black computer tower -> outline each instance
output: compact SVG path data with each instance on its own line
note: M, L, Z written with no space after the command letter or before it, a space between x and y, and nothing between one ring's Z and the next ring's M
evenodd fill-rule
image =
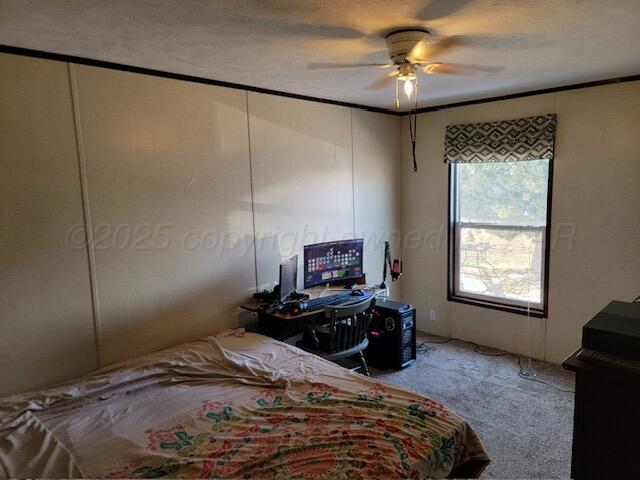
M416 309L411 305L395 301L377 299L369 331L369 345L365 353L367 361L371 366L381 369L394 369L398 370L407 367L415 361L416 357Z

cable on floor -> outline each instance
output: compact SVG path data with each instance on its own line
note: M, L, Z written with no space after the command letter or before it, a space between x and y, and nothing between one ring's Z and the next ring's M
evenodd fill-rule
M493 353L480 351L483 347L473 342L469 341L451 338L448 338L443 340L425 340L416 345L416 349L417 353L424 354L436 349L436 347L427 344L443 344L451 342L458 342L468 344L472 346L475 353L485 356L494 357L510 357L515 359L519 368L517 375L522 379L539 383L563 393L576 393L572 390L565 390L532 375L523 367L521 356L508 352L503 352Z
M436 349L436 347L434 346L427 345L426 342L422 342L416 346L416 352L419 354L425 354Z

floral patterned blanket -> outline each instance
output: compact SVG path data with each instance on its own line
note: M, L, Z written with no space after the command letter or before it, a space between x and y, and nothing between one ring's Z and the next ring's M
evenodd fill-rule
M443 406L419 394L354 373L298 349L263 336L235 330L114 365L79 380L34 393L18 395L0 400L0 477L171 478L265 478L286 479L431 478L455 475L478 475L489 460L471 427Z

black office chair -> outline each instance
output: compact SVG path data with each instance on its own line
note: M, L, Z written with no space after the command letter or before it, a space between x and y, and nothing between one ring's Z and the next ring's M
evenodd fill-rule
M325 315L329 323L321 325L310 326L299 347L333 362L342 359L357 356L360 364L355 370L362 368L365 375L370 376L368 368L363 352L368 347L368 330L375 304L375 297L370 298L344 306L325 306Z

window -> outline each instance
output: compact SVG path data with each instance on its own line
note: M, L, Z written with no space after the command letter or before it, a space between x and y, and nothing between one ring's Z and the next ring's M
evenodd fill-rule
M449 262L449 300L469 303L537 316L546 316L547 309L548 227L549 210L550 159L522 161L486 163L450 163Z

